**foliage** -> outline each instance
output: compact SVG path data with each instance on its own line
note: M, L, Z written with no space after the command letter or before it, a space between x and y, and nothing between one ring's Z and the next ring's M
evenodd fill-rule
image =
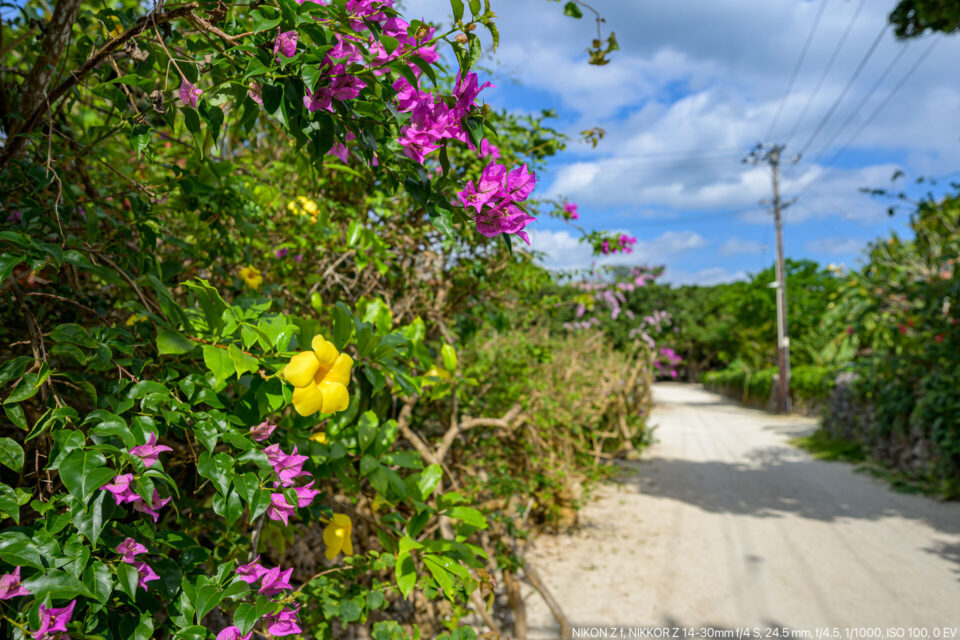
M710 388L715 389L747 403L759 406L766 406L770 400L774 376L779 372L775 366L754 371L741 362L736 362L724 370L706 372L702 378L704 384ZM795 403L810 406L817 406L826 401L833 387L835 374L834 369L812 365L800 365L791 369L791 394Z
M477 103L484 86L470 70L480 55L479 27L499 38L488 2L451 0L454 24L446 30L401 18L389 2L358 0L156 6L61 0L54 4L27 1L3 27L0 273L0 337L9 347L0 358L3 397L0 558L4 579L3 615L13 637L70 635L114 639L161 637L232 640L252 633L332 638L350 624L367 624L373 638L419 637L418 622L433 637L465 640L476 634L459 623L468 608L495 589L496 560L517 564L512 514L498 514L497 554L484 549L483 485L452 472L441 452L478 446L491 468L511 468L527 452L522 444L503 450L471 441L476 432L431 433L438 406L462 426L464 406L482 420L496 404L471 403L472 386L455 382L472 360L462 355L464 341L496 329L523 332L550 277L512 244L542 205L526 196L542 160L563 147L564 138L543 124L549 113L521 119ZM499 402L528 402L541 434L597 408L575 388L556 385L557 419L538 388L494 389ZM645 378L580 433L624 423L620 438L641 444ZM456 192L496 170L497 206L474 215L456 203ZM549 502L556 484L532 463L523 480ZM624 361L597 342L597 366L623 367ZM545 337L540 343L566 362L578 351ZM583 469L586 460L570 456L550 471ZM537 359L514 365L541 381ZM518 215L524 224L503 228L490 219ZM495 360L473 374L494 379ZM436 48L443 45L453 68L444 65Z
M955 0L900 0L889 16L889 23L894 26L895 35L901 39L920 37L928 30L949 34L960 30L960 3Z

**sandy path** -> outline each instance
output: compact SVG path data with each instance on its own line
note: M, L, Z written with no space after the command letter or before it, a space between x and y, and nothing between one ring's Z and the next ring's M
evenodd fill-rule
M841 640L857 639L857 627L905 628L905 640L912 640L910 627L924 627L930 638L951 636L960 626L960 505L892 492L883 482L855 472L850 464L818 462L786 441L815 427L812 419L773 416L732 404L694 385L656 385L653 419L658 440L618 483L602 487L581 514L582 530L570 536L540 537L529 554L574 625L661 626L810 630L814 640L818 629L839 627ZM538 595L527 597L530 639L559 637L556 625ZM933 627L952 629L946 635Z

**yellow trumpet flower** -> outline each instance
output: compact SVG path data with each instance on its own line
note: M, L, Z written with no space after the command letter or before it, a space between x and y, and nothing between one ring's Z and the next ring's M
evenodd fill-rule
M260 271L254 267L250 266L245 266L238 269L238 275L246 284L249 288L257 290L260 287L263 281L263 277Z
M311 435L309 439L318 443L323 444L327 443L328 439L327 440L327 435L324 431L320 431Z
M325 555L328 560L332 560L338 556L342 551L346 556L353 555L353 550L351 538L352 524L350 517L345 514L334 513L331 522L323 529L323 540L327 548L326 549Z
M299 196L287 203L287 207L290 212L294 214L303 216L308 215L315 221L318 215L318 206L315 201L304 196Z
M293 394L294 409L302 416L308 416L318 412L333 413L347 409L349 405L349 394L347 388L350 379L353 361L349 355L338 352L335 346L318 334L312 341L312 350L297 353L284 368L283 375L295 388Z

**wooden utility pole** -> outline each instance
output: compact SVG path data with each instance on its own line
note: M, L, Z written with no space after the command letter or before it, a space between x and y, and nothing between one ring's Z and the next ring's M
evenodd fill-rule
M782 210L792 203L781 201L779 189L779 168L784 144L758 144L743 161L756 165L762 163L770 165L772 173L773 195L772 205L775 223L777 256L775 265L777 296L777 334L779 378L778 383L778 404L780 413L791 413L789 340L787 322L786 278L782 238ZM788 161L794 163L800 158L794 157Z

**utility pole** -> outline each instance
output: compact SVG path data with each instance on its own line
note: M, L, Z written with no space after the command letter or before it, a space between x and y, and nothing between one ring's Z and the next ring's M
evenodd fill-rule
M775 221L777 257L775 266L777 295L777 316L779 384L778 402L780 413L791 413L789 340L787 326L786 278L782 238L782 210L788 207L793 202L783 202L780 197L779 186L779 168L781 161L781 155L786 145L780 144L759 144L744 158L742 162L757 165L762 163L770 166L772 174L773 196L772 207ZM799 160L799 155L787 160L792 164Z

